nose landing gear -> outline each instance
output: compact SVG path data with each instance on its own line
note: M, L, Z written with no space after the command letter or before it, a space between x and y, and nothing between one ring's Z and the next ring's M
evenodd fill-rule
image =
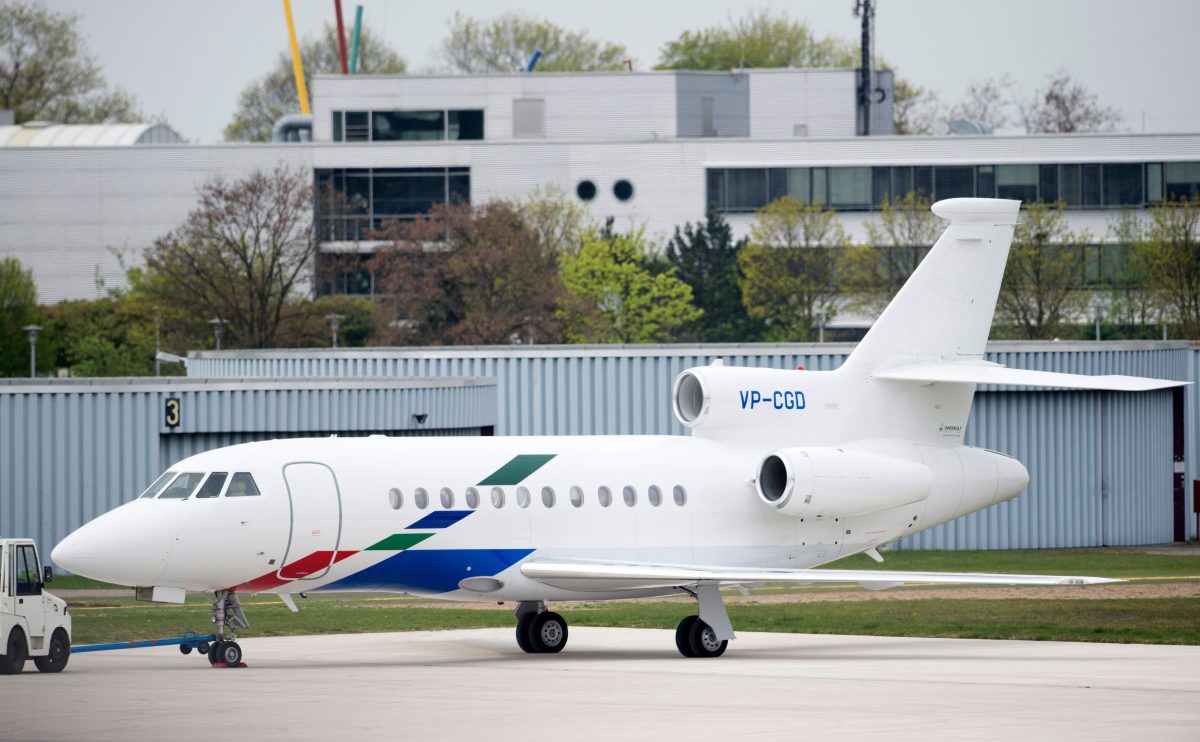
M250 628L236 592L228 591L218 591L214 596L211 619L217 626L216 634L217 640L208 648L207 657L213 667L228 668L244 668L242 649L236 641L238 629Z

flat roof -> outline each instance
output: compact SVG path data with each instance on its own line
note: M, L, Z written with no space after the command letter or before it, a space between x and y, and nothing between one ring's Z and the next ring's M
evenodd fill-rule
M308 378L260 378L146 377L44 379L17 378L5 379L0 385L0 394L76 393L167 392L192 392L244 390L288 391L337 389L388 390L462 388L496 386L496 379L489 377L448 377L361 377L350 379Z

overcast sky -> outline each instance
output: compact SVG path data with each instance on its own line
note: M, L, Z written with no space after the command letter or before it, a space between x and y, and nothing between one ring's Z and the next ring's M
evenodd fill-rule
M937 91L945 102L953 102L972 79L1010 74L1024 93L1033 92L1049 73L1064 67L1123 113L1128 131L1200 131L1197 36L1200 29L1200 1L1189 0L879 0L876 18L877 52L913 82ZM136 94L148 114L162 113L183 136L199 142L218 142L246 82L266 72L288 41L281 3L276 0L204 0L195 3L164 0L49 0L49 7L80 14L80 28L111 81ZM493 1L343 0L348 24L356 4L364 5L364 23L383 34L416 71L435 65L434 53L455 10L481 19L510 9L543 17L570 29L587 29L594 37L625 44L641 70L654 66L661 45L684 30L719 24L751 7L768 8L808 20L818 34L856 38L858 31L852 0L805 0L743 4L712 0L528 0L507 4ZM292 0L298 35L315 34L324 22L334 20L333 0Z

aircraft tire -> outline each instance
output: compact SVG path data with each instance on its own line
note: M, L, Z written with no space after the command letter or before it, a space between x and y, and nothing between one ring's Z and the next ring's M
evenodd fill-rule
M207 654L207 657L210 663L214 665L220 662L219 656L221 647L223 642L219 640L212 643Z
M224 663L227 667L234 668L238 667L242 660L243 654L240 646L234 641L226 641L220 643L217 655L217 662Z
M537 653L558 653L565 647L568 637L568 631L567 622L559 614L552 612L544 612L536 615L530 624L528 638Z
M533 620L539 615L535 613L526 613L519 618L516 628L516 640L520 648L527 653L536 653L537 651L531 642L530 637L530 626Z
M696 657L713 658L721 656L727 648L728 640L717 641L714 633L709 625L698 619L692 626L689 632L689 644Z
M675 639L677 648L683 657L693 658L696 656L691 647L690 640L690 634L693 626L700 618L696 615L692 615L683 619L679 624L676 631Z
M28 654L27 645L23 631L19 628L13 628L7 640L6 647L6 654L0 658L0 675L17 674L22 673Z
M53 631L47 655L34 658L35 665L41 673L55 673L63 671L68 663L71 652L69 639L65 630L61 627Z

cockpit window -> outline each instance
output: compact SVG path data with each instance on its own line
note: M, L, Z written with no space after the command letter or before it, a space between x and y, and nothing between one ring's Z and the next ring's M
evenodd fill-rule
M228 476L228 472L213 472L205 481L196 494L196 498L214 498L219 495Z
M181 474L164 489L158 499L180 499L189 497L204 476L204 472L191 472Z
M140 496L140 498L152 498L161 490L166 483L176 476L176 472L168 471L163 474L150 485Z
M260 492L250 473L244 472L236 472L232 478L226 496L231 497L259 496Z

